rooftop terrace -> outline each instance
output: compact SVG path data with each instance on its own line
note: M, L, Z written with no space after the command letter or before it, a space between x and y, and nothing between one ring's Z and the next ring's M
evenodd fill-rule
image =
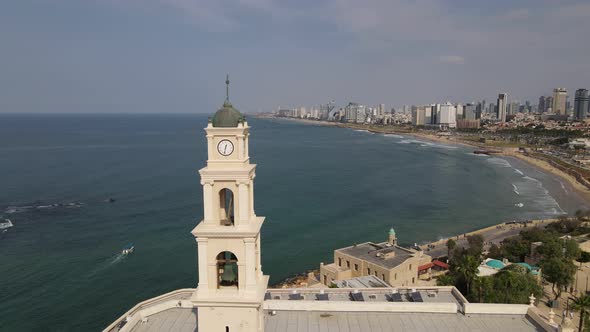
M539 320L534 308L524 305L488 304L471 304L453 287L419 287L415 288L313 289L268 289L263 306L266 332L315 331L496 331L549 331L546 324ZM174 331L189 332L198 331L198 307L189 300L188 295L195 290L185 289L169 293L143 302L137 305L108 327L105 331L136 332Z
M338 252L364 260L383 267L387 269L393 268L399 265L409 258L419 253L416 251L397 246L398 245L390 245L386 242L379 244L377 244L370 242L359 244L335 250Z

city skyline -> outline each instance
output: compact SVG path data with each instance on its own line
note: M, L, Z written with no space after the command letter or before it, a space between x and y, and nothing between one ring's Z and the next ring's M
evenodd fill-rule
M340 0L316 2L234 1L148 0L135 2L54 0L5 3L0 6L0 41L3 45L2 78L0 82L0 113L42 112L125 113L132 112L189 113L208 113L220 107L224 74L229 72L236 90L230 98L245 112L269 111L278 105L292 107L302 102L317 106L333 99L345 101L373 101L390 105L420 104L424 101L495 100L498 93L506 92L522 101L536 101L540 95L549 95L554 87L566 87L573 103L573 92L590 84L590 67L584 56L590 49L590 43L578 42L581 32L590 30L590 4L580 1L552 2L546 1L498 2L438 1L422 0L414 3L377 0L359 3Z

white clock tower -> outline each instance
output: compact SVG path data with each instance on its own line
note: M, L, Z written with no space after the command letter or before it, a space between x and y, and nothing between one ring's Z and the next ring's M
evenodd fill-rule
M203 188L204 218L192 231L198 245L198 270L199 280L198 287L191 300L198 309L198 330L209 332L232 332L236 331L253 332L263 332L263 314L262 305L268 282L268 276L263 275L261 268L260 231L265 217L256 216L254 209L254 182L256 165L250 163L248 145L250 128L241 113L234 108L229 101L229 79L226 79L226 99L221 109L217 111L205 129L208 147L208 155L207 166L199 171Z

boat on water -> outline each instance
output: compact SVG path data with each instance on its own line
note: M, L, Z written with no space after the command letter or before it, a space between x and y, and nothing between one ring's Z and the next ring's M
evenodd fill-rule
M122 255L126 255L131 254L134 250L134 245L131 243L130 243L123 248L121 252Z
M0 226L0 230L5 230L9 228L14 226L10 219L1 219Z

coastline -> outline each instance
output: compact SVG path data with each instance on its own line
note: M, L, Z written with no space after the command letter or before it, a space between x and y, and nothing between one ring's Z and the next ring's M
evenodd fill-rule
M513 157L525 162L530 165L540 170L550 174L561 179L565 181L579 194L588 202L590 202L590 190L579 182L577 180L575 177L556 168L545 161L525 155L522 153L510 151L504 151L503 154L504 155Z
M582 184L573 176L551 165L546 161L525 155L517 150L517 148L509 147L491 147L462 140L453 139L449 136L434 135L429 133L401 130L392 127L379 130L365 125L342 123L338 123L325 121L276 117L260 117L260 118L285 120L295 122L312 125L327 126L331 126L341 128L366 130L372 133L381 134L393 134L412 137L418 139L450 145L458 145L471 148L480 149L487 149L492 148L500 153L494 155L503 156L508 156L516 158L541 171L549 174L567 182L576 193L583 197L586 202L590 205L590 189Z

